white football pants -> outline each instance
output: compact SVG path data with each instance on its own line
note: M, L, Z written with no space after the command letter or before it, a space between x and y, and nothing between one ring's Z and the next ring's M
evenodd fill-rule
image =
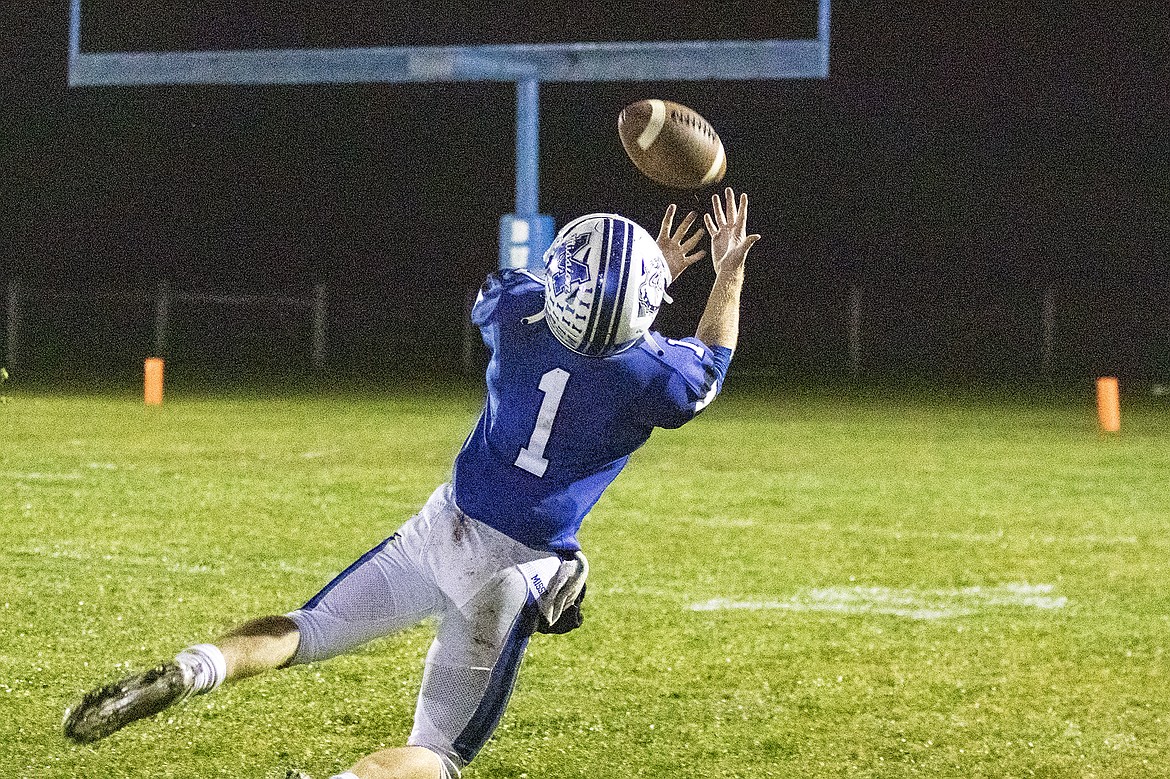
M513 688L525 649L539 614L536 601L561 564L557 555L532 549L463 514L454 503L449 484L437 488L419 514L335 578L301 608L288 615L300 629L300 643L292 664L318 661L344 653L368 641L400 631L430 616L439 617L437 635L429 650L409 745L426 747L439 755L449 776L458 777L461 768L471 761L498 725Z

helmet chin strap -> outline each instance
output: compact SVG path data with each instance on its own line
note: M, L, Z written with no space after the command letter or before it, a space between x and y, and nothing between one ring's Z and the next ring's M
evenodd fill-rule
M545 317L545 310L543 309L539 312L531 316L522 318L522 324L533 324L544 319Z

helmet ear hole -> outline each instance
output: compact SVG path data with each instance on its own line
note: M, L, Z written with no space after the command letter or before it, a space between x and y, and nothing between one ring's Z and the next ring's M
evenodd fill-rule
M591 214L569 222L557 235L545 256L545 319L557 339L568 348L583 355L603 357L618 353L636 344L647 332L662 302L666 284L666 263L654 239L642 228L630 220L616 214Z

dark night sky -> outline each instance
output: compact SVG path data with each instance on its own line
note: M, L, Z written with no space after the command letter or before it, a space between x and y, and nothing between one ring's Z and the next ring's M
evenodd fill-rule
M651 228L668 201L702 207L708 194L672 194L640 179L623 154L613 125L620 107L640 97L659 96L693 105L719 129L729 150L729 183L752 194L755 228L766 237L752 254L740 364L798 374L840 372L845 367L845 299L849 283L865 285L866 360L875 373L899 371L980 378L1037 372L1040 292L1049 283L1058 288L1057 369L1070 379L1108 370L1148 380L1170 377L1170 261L1168 43L1170 23L1154 10L1111 11L1105 3L1035 6L1014 14L943 3L873 4L834 3L832 76L824 82L542 84L542 207L559 221L588 210L620 210ZM495 264L496 219L512 208L514 87L502 84L65 89L67 5L57 2L33 15L26 3L4 34L0 283L18 276L28 285L79 288L97 285L150 289L164 276L180 289L300 292L323 280L333 289L331 335L337 368L390 368L404 349L408 362L455 361L465 297ZM87 3L86 49L428 43L438 34L468 35L459 42L526 39L492 32L490 22L520 18L522 5L496 4L457 23L458 3L432 3L404 27L390 5L363 0L325 17L320 3L265 3L221 17L170 2L154 9L174 24L151 23L139 3ZM720 19L676 3L609 7L541 5L547 18L525 34L553 40L709 35L726 38L812 33L815 4L779 6L731 2ZM150 338L140 311L59 307L29 313L27 343L45 368L88 364L118 342L114 362L137 363ZM276 365L300 342L260 315L232 321L195 311L175 325L175 356L193 363L269 350ZM693 328L710 270L683 278L659 324L673 335Z

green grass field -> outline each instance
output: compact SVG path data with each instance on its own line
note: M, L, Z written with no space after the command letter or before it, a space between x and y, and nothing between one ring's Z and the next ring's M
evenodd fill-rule
M581 535L593 565L584 627L569 636L535 636L504 724L465 776L496 777L1089 777L1170 776L1170 589L1170 403L1126 398L1120 437L1096 433L1090 391L1058 400L923 393L900 396L733 388L696 422L680 431L658 431L598 505ZM145 409L134 396L12 392L0 411L0 585L0 777L280 777L293 765L324 778L370 750L400 743L407 734L429 633L426 625L325 664L277 673L202 697L88 748L69 745L58 735L62 709L82 689L157 661L248 616L292 609L416 510L442 480L479 407L477 389L221 397L173 391L162 409Z

